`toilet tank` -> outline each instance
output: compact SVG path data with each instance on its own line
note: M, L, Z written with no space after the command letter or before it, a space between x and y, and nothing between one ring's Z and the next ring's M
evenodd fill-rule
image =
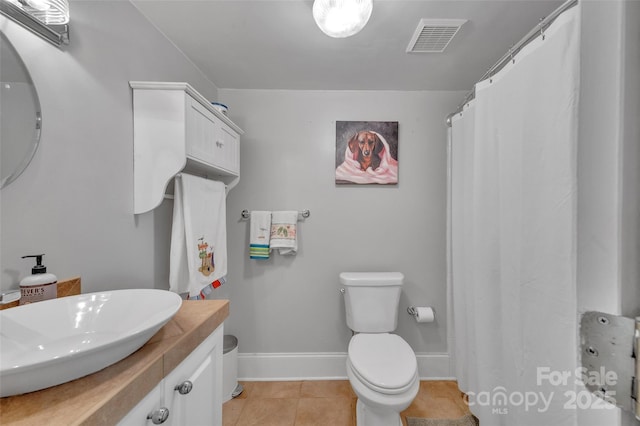
M340 276L340 282L344 290L344 294L346 314L346 321L349 328L355 332L370 333L382 333L395 331L397 325L398 309L401 290L404 278L403 274L398 272L369 272L365 273L343 272Z

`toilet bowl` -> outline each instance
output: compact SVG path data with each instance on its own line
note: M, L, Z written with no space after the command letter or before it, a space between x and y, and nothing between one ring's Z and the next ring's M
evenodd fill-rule
M347 376L354 391L358 398L356 411L357 426L392 426L401 425L400 412L406 409L417 395L419 388L419 382L416 357L410 346L399 336L388 333L361 333L353 336L349 344L347 364Z
M400 412L409 406L418 393L419 385L416 356L409 344L399 336L390 333L396 329L401 288L404 280L403 274L398 272L344 272L339 275L345 302L346 324L354 333L349 343L347 361L347 375L353 390L358 398L356 409L357 426L401 426Z

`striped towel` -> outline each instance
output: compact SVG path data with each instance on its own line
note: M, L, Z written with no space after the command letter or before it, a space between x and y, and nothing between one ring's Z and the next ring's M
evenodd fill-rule
M270 243L271 217L271 211L251 211L250 240L249 255L251 259L264 260L269 259Z

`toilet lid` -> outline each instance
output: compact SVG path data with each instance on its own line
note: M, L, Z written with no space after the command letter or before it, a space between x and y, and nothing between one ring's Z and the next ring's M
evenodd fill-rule
M357 375L375 387L389 390L400 389L409 386L416 376L417 368L417 363L415 354L407 342L397 335L388 333L370 334L361 333L353 336L349 344L348 355L350 363Z

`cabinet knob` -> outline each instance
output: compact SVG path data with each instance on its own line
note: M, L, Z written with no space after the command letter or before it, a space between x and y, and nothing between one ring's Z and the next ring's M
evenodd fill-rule
M148 415L147 418L148 419L152 420L152 423L157 425L163 423L168 419L169 415L169 409L165 407L163 407L156 410Z
M193 384L191 381L187 380L182 383L176 386L175 386L174 390L178 391L181 395L185 395L191 392L192 388L193 388Z

